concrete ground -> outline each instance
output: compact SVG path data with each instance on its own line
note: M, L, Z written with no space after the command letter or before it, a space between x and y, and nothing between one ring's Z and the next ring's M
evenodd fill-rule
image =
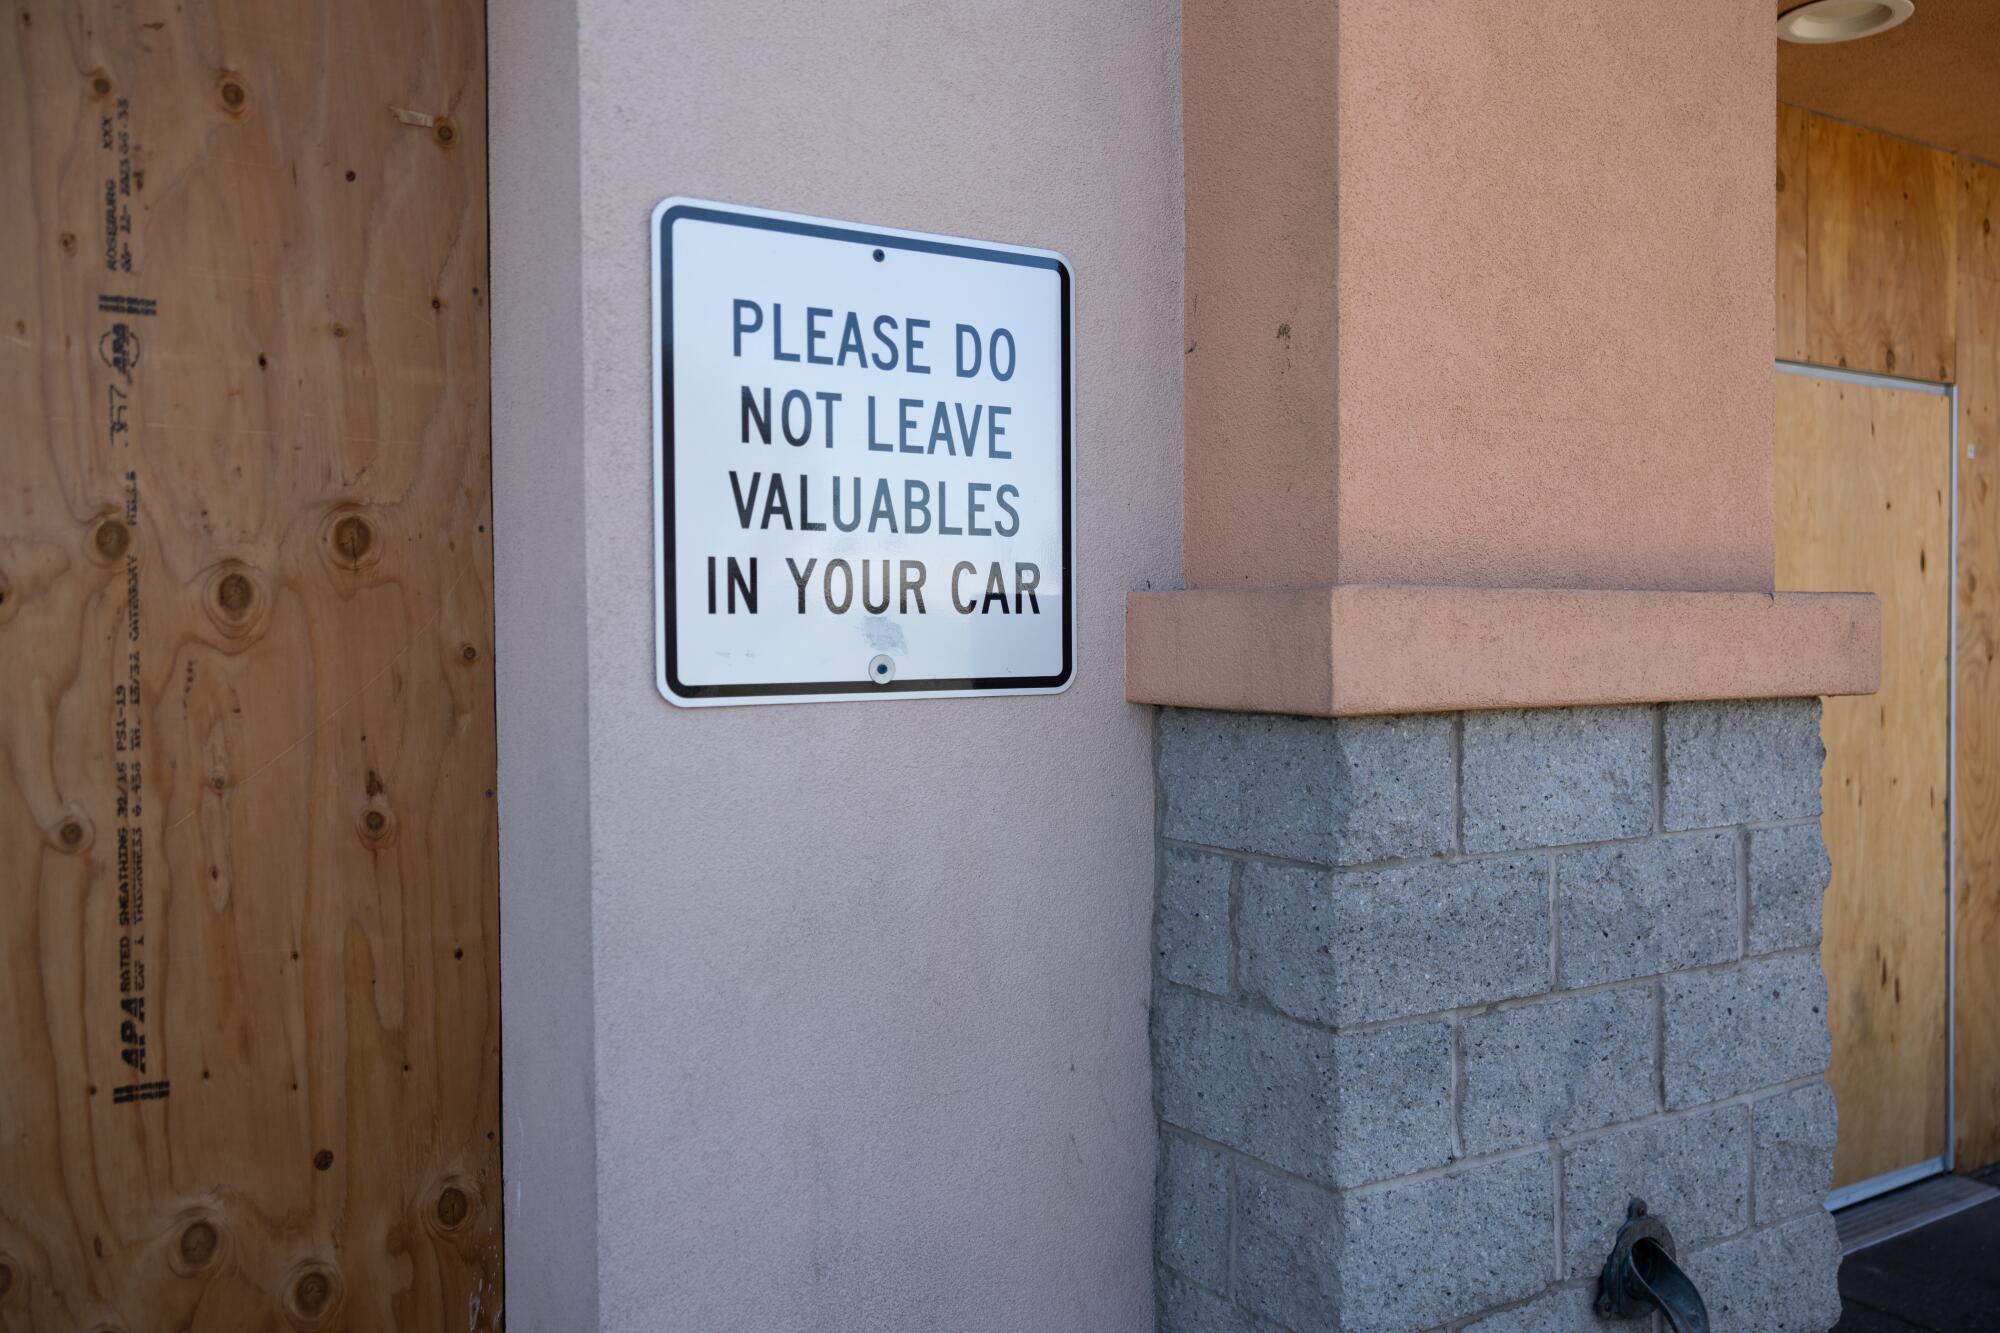
M1953 1333L2000 1328L2000 1201L1978 1205L1906 1234L1852 1254L1844 1261L1838 1278L1845 1312L1834 1333ZM1989 1171L1981 1174L1987 1183L2000 1184Z

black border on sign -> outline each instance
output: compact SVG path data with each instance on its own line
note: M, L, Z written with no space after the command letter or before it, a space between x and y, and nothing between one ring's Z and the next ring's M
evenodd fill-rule
M660 617L666 681L674 694L690 700L812 695L884 696L904 693L1057 690L1067 686L1074 673L1075 606L1073 580L1072 374L1071 275L1066 264L1054 256L868 230L864 228L730 211L683 202L659 212L657 237L659 302L655 314L660 351L658 359L659 468L661 542L656 612ZM673 282L672 226L681 219L768 230L852 243L869 248L906 250L1051 270L1058 276L1060 303L1062 584L1062 667L1057 675L904 679L882 684L867 680L691 685L679 678L676 585Z

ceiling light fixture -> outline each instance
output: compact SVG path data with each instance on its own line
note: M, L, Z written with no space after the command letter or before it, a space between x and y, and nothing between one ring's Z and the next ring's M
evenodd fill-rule
M1803 44L1825 44L1849 41L1877 35L1899 25L1911 16L1914 10L1914 0L1814 0L1786 11L1777 18L1777 35L1782 40Z

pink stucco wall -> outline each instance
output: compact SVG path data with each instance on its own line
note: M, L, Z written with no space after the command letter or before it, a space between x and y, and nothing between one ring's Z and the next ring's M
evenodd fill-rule
M1658 14L1617 5L1356 0L1334 7L1315 0L1189 0L1187 59L1188 258L1187 575L1190 586L1322 582L1768 591L1773 579L1770 214L1774 71L1769 13L1735 0L1690 0ZM1243 53L1331 48L1338 54L1257 74ZM1285 216L1253 202L1240 229L1195 223L1244 199L1288 203ZM1270 124L1270 133L1245 133L1244 106Z
M639 1330L1136 1330L1150 1326L1152 1129L1146 1029L1154 819L1147 711L1123 700L1123 600L1129 589L1173 584L1179 571L1181 206L1178 6L1170 0L956 6L863 0L833 8L768 0L579 0L565 6L494 0L495 459L501 665L503 931L506 953L510 1328L563 1329L580 1248L605 1328ZM1080 668L1075 688L1057 697L674 710L653 689L647 213L673 193L1063 249L1078 275ZM594 1236L579 1242L559 1201L559 1116L580 1094L595 1134ZM537 961L562 958L581 903L587 906L589 1012L513 1037L523 1008L574 999ZM543 707L577 714L585 741L531 720ZM590 1045L584 1067L549 1045L552 1030ZM587 1085L537 1088L538 1069Z
M1186 581L1189 587L1231 583L1293 585L1331 582L1336 575L1333 518L1338 467L1334 413L1337 382L1336 276L1338 272L1336 86L1340 5L1279 0L1190 0L1183 8L1186 271L1185 294Z
M1339 404L1341 579L1350 582L1466 583L1523 586L1769 590L1775 573L1772 493L1773 51L1768 11L1733 0L1691 0L1658 12L1591 4L1442 5L1423 0L1343 5L1340 103L1342 328Z

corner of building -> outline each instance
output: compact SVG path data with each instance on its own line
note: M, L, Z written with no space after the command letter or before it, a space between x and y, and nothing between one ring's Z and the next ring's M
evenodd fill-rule
M504 1179L507 1326L532 1333L597 1326L599 1245L595 1099L596 1076L585 567L583 313L576 7L567 0L496 0L489 6L493 490L498 724Z

